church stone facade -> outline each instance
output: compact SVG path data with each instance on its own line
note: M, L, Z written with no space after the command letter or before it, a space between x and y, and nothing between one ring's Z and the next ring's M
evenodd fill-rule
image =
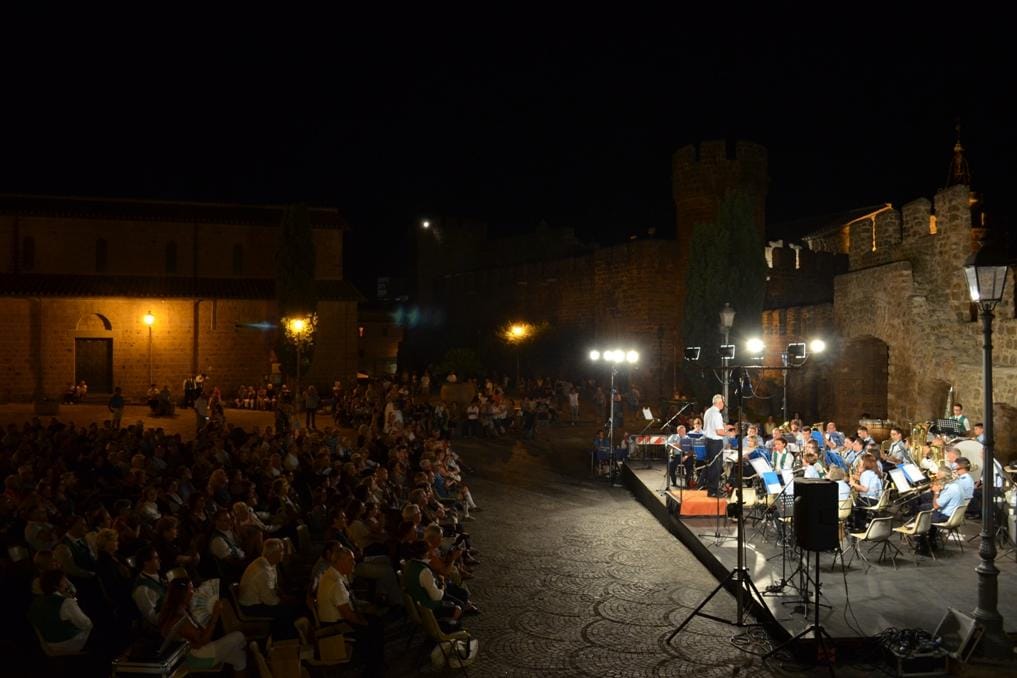
M59 398L69 384L86 379L92 393L107 393L119 385L128 399L142 398L151 380L179 396L183 378L203 371L227 395L242 385L261 383L273 374L276 311L274 257L284 208L209 204L0 195L0 369L5 377L0 387L0 401ZM343 223L335 209L310 209L316 252L315 274L319 297L315 360L303 383L331 384L334 378L352 376L356 368L356 318L359 295L342 277ZM151 339L144 317L152 314Z

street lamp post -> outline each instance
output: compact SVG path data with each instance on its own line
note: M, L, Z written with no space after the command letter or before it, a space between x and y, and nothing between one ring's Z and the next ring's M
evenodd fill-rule
M733 326L735 315L735 310L731 307L729 303L725 303L724 307L720 312L720 319L721 325L724 335L724 348L722 354L723 376L722 393L724 398L725 406L729 401L729 384L730 376L729 361L731 356L728 352L730 331Z
M149 311L143 318L144 323L148 326L148 383L151 387L153 383L153 333L152 329L155 319L154 315Z
M289 331L293 334L296 347L296 390L294 396L295 402L299 397L301 392L300 388L301 368L301 351L302 337L304 332L307 328L307 321L302 318L295 318L289 321Z
M998 570L994 563L996 555L994 520L994 440L993 419L992 348L991 337L995 306L1002 300L1009 264L1004 247L993 246L983 243L982 247L965 261L964 270L972 301L978 305L981 312L983 341L983 414L984 430L982 482L982 514L979 551L980 563L976 568L977 578L977 605L972 615L982 625L984 632L980 647L983 656L996 659L1012 658L1012 644L1004 632L1002 616L998 609Z
M609 440L610 450L609 454L610 466L610 482L614 486L616 477L616 470L614 452L614 427L615 377L617 373L618 366L623 363L635 364L639 359L639 353L634 350L626 351L619 349L605 351L602 353L598 350L592 350L589 355L590 359L595 362L602 360L610 364L611 372L609 399Z

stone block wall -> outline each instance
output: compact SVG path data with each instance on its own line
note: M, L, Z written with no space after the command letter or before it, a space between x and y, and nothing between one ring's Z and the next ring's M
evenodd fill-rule
M851 224L851 271L837 277L833 285L836 329L845 349L865 343L886 346L886 417L899 423L931 420L943 415L946 393L950 385L973 423L985 416L982 404L982 323L974 321L962 268L965 258L975 250L980 231L971 225L971 206L968 187L956 186L938 192L933 203L921 199L905 205L900 215L875 219L877 251L871 252L871 234L862 223ZM1014 317L1013 287L995 313L994 408L1005 425L996 427L997 443L1004 456L1017 452L1017 429L1012 426L1017 398L1017 321ZM853 410L849 399L835 399L834 417L845 422L854 422L862 413ZM931 234L930 217L936 216L936 232ZM846 371L860 366L840 364L838 369ZM863 243L853 242L857 232ZM851 355L851 350L842 350L841 356Z

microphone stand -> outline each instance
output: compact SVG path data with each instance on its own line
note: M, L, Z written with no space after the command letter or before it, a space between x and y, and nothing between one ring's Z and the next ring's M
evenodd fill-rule
M713 537L714 541L713 545L719 545L726 539L735 539L735 536L720 534L720 526L721 518L719 506L720 496L720 490L716 494L716 506L715 531L712 535L708 534L704 534L696 535L702 538ZM717 453L707 466L707 469L712 464L717 462L718 458L721 458L726 450L723 449ZM717 484L720 485L719 479ZM739 441L739 449L741 444Z
M665 430L669 425L689 407L694 403L689 402L683 406L666 422L660 427L661 431Z

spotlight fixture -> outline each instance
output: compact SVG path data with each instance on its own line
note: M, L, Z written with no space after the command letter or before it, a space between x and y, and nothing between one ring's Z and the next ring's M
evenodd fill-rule
M700 357L701 347L697 346L691 346L684 349L684 356L685 360L695 362L693 361L698 361Z
M734 359L736 351L735 349L735 345L731 344L726 344L719 347L719 354L720 358L725 359Z
M788 360L792 363L805 360L807 357L806 343L802 342L796 342L794 343L789 343L786 348Z
M822 353L826 348L826 343L824 340L816 338L818 339L813 339L810 343L810 349L812 353Z
M763 340L757 337L752 337L746 343L746 348L751 357L761 357L765 350L765 344Z

